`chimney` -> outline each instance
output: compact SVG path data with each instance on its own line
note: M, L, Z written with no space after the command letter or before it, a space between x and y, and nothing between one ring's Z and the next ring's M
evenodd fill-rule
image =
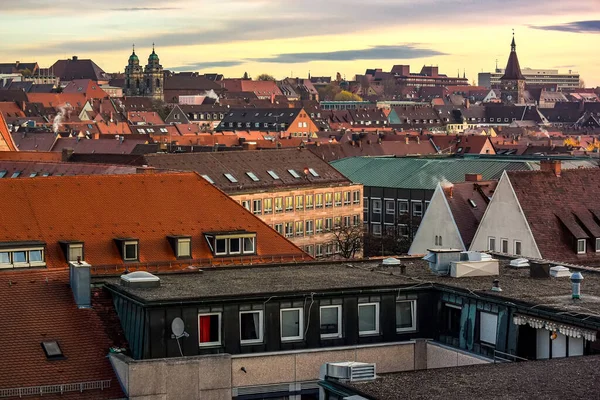
M62 151L62 158L61 158L63 162L68 162L74 152L74 149L70 148L63 148Z
M91 265L83 261L78 257L77 261L69 262L70 282L70 286L74 296L75 302L79 308L91 308Z
M450 184L442 187L444 192L449 198L453 198L453 186L455 185Z
M556 177L560 177L561 175L561 161L559 160L553 160L547 159L549 160L541 160L540 163L540 167L541 171L548 172L553 172Z
M406 145L410 144L409 143L409 137L410 136L406 135L405 140Z
M417 144L420 144L420 136L417 136L416 138Z
M275 102L275 93L271 93L271 97L270 100L271 104L274 104Z
M72 59L73 61L77 61L78 60L78 56L73 56Z
M472 173L469 173L465 174L465 182L478 182L482 181L482 175L480 174Z
M530 260L530 277L536 279L545 279L550 278L550 266L547 262L541 261Z

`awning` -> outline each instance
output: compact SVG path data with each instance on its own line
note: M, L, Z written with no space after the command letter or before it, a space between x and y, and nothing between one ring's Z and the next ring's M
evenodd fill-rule
M515 314L513 317L513 323L517 325L528 325L536 329L545 329L554 332L558 332L566 336L577 338L583 338L589 341L596 341L596 331L581 328L535 317L528 316L520 314Z

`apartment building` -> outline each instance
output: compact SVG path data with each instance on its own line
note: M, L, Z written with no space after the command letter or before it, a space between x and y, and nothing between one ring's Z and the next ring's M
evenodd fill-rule
M540 69L522 68L521 71L526 80L527 85L557 85L557 90L560 91L578 88L580 83L580 74L571 70L566 73L561 73L556 69ZM483 87L490 88L500 85L500 78L505 74L505 69L497 68L492 72L482 72L478 74L478 85Z
M146 165L159 169L182 170L193 170L237 201L265 222L275 230L314 257L333 257L339 250L339 241L334 240L333 232L337 229L345 227L362 227L362 208L363 188L362 184L355 184L319 157L307 150L296 148L258 151L240 151L209 153L165 154L149 154L145 156Z

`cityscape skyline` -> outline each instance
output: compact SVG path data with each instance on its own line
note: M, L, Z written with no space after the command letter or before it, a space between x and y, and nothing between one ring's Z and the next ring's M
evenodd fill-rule
M0 21L7 30L19 29L21 34L0 45L4 60L35 61L45 66L74 55L92 59L108 72L122 72L134 43L142 61L150 54L153 41L165 70L217 72L230 76L241 76L246 71L253 77L265 71L278 77L316 75L334 76L338 71L349 79L368 68L390 69L393 64L411 64L416 69L423 65L439 65L441 72L451 76L464 71L471 82L477 80L477 73L492 71L497 63L503 69L509 48L511 32L515 30L522 67L558 69L578 71L587 86L600 86L600 55L588 52L597 42L600 31L600 11L595 0L581 0L576 2L534 1L523 4L515 0L478 2L471 0L428 0L416 6L407 1L382 0L367 4L356 1L334 1L322 4L313 1L291 2L283 0L264 0L254 1L224 0L218 9L207 9L204 2L178 0L169 2L132 0L126 7L114 0L103 1L100 7L78 7L79 2L65 0L51 5L35 0L27 0L6 5ZM202 23L189 15L202 14ZM30 23L30 29L22 29L23 23Z

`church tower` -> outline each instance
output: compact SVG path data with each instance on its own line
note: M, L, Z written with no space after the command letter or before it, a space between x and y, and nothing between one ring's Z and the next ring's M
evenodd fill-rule
M504 104L525 104L525 78L522 73L520 67L516 51L516 45L514 36L514 32L511 47L511 51L505 71L504 75L500 78L501 88L501 97Z
M125 95L130 96L138 96L143 95L144 91L144 75L143 68L140 66L139 59L135 52L135 46L134 44L132 53L129 59L128 64L125 68L125 84L124 91Z
M163 68L160 64L159 58L155 51L153 43L153 50L148 59L148 63L145 68L144 73L144 80L145 96L153 97L155 99L163 100L164 90L163 92L164 75Z

